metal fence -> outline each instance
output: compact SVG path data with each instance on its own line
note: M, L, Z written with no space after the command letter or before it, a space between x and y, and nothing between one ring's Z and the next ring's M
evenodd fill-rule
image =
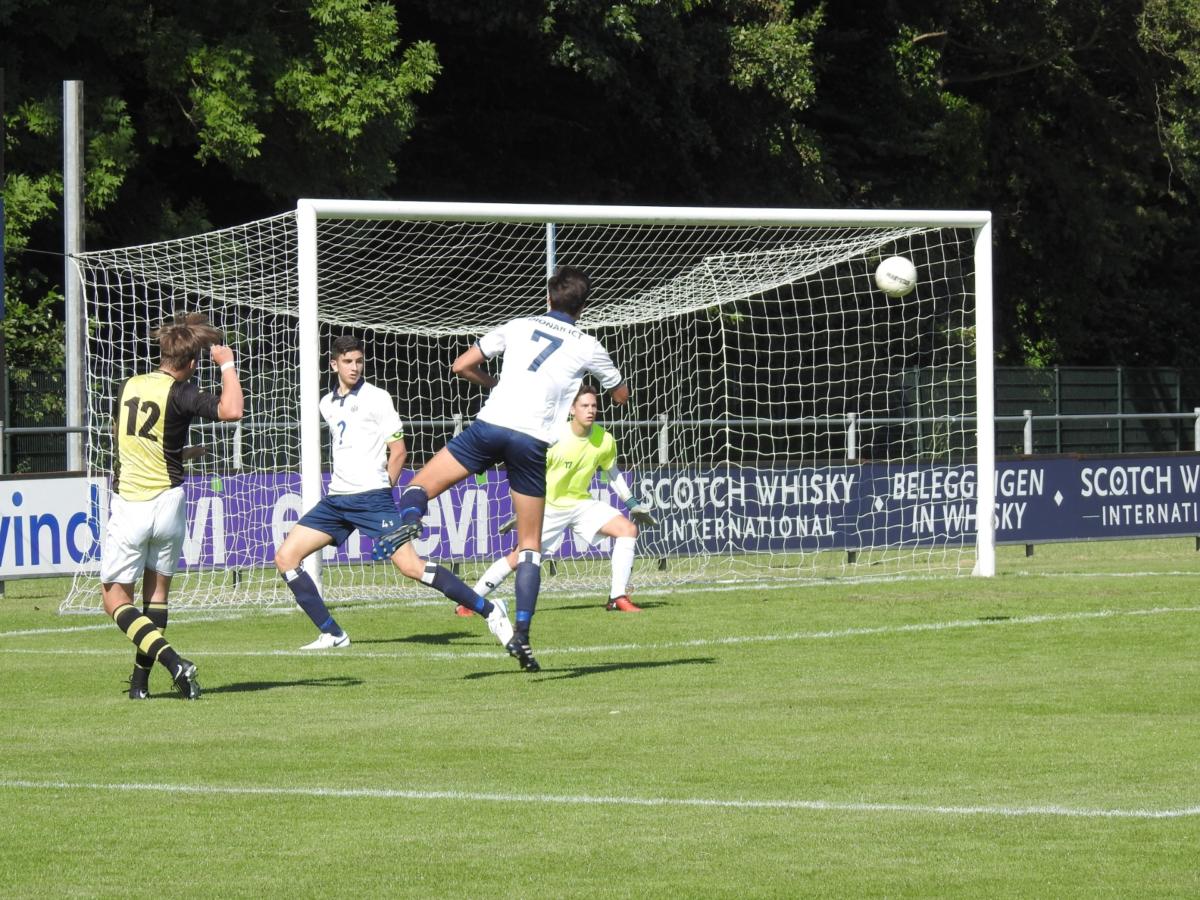
M998 454L1037 453L1133 453L1187 450L1196 447L1194 411L1200 404L1200 370L1175 368L1059 367L1044 369L997 367L995 371L996 395L996 446ZM1029 437L1033 440L1030 449L1026 449Z

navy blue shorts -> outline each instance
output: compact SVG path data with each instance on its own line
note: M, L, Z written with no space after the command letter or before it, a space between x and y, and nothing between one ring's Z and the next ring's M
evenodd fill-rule
M499 461L505 464L510 488L518 493L543 498L546 491L545 468L549 444L520 432L483 421L477 421L447 442L447 448L458 461L473 474L478 474Z
M354 494L328 495L323 498L299 520L298 524L331 535L336 546L342 544L355 529L372 538L376 538L395 527L400 521L391 489L381 488Z

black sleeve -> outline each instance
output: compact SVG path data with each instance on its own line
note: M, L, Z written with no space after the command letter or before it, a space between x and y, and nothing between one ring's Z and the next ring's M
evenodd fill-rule
M195 417L214 421L219 420L218 408L219 404L219 396L201 392L193 382L182 382L172 393L170 398L180 413L189 420Z

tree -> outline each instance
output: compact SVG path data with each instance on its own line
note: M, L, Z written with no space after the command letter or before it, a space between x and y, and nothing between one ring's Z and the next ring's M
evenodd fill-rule
M437 44L445 69L411 143L404 148L396 193L408 197L575 202L617 202L788 206L807 195L824 191L813 139L798 119L815 94L812 42L821 22L821 6L800 17L791 13L791 4L766 0L679 0L602 3L573 0L448 4L433 1L408 4L407 21Z
M995 212L995 264L999 350L1011 363L1055 364L1197 365L1200 355L1173 337L1185 329L1186 305L1179 302L1194 272L1195 187L1185 174L1196 160L1193 68L1200 27L1195 0L1095 0L1066 5L1046 0L945 0L938 2L879 2L875 9L832 12L817 49L827 52L814 115L847 195L883 205L988 208ZM1148 35L1158 35L1159 49L1147 53Z

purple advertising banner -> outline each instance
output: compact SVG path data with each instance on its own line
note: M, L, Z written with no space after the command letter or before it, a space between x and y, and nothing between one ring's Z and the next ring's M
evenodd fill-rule
M831 466L780 468L651 469L628 476L636 494L651 503L659 525L644 530L639 540L643 556L662 556L702 552L753 552L849 550L883 546L973 543L976 488L974 467L864 463ZM1200 454L1167 454L1153 457L1040 458L998 461L993 515L999 544L1200 534ZM299 478L293 474L261 474L187 480L189 528L183 559L184 566L246 567L271 565L274 551L302 513ZM505 473L492 469L485 477L467 480L431 501L424 534L413 546L423 558L456 559L494 557L512 548L513 535L498 536L496 528L512 514ZM326 552L327 561L370 560L371 541L355 533L345 545ZM609 548L574 546L569 536L559 556L605 553ZM622 511L624 507L605 484L592 493Z

